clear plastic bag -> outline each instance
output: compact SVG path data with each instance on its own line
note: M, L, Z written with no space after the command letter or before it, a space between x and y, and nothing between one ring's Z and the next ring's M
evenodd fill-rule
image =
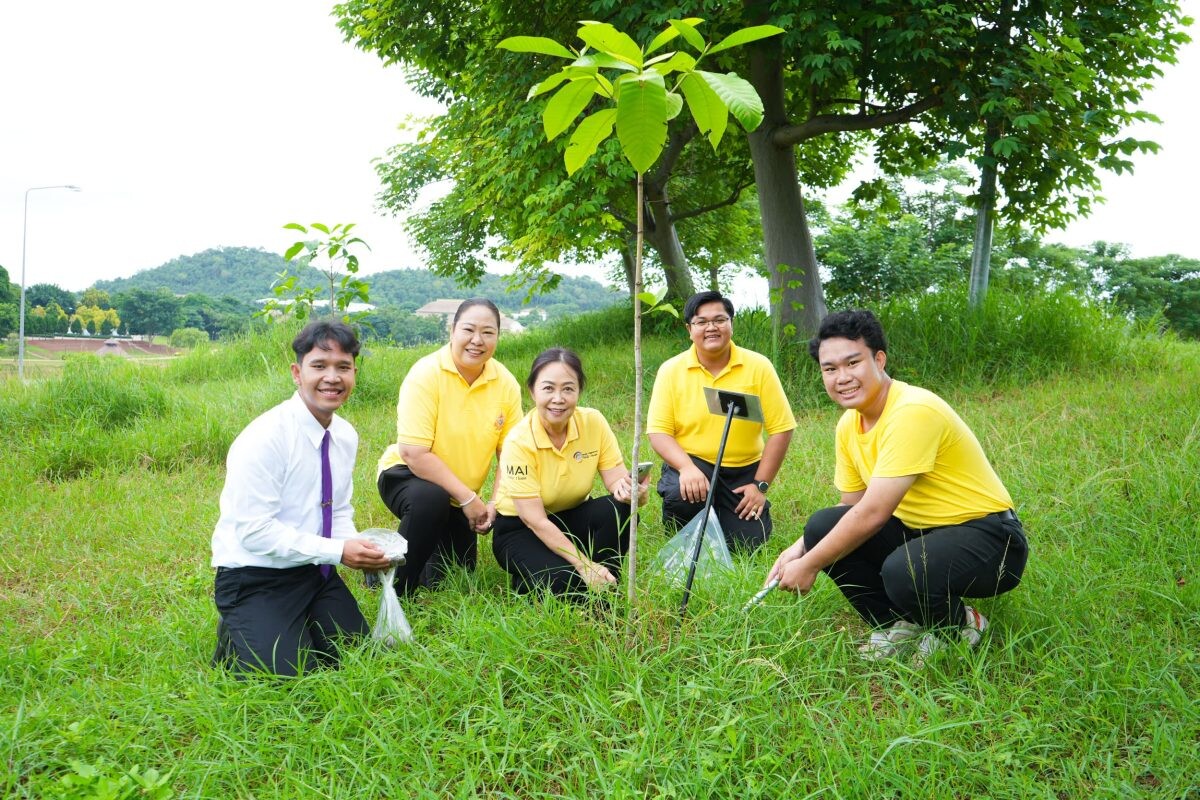
M380 607L375 624L372 630L372 637L390 647L394 647L403 642L412 642L412 630L403 611L393 585L396 568L405 562L407 550L407 541L395 531L379 528L375 528L360 532L359 537L369 541L383 549L391 562L387 569L379 572L382 581Z
M651 569L676 584L682 585L686 582L691 556L695 550L696 540L703 517L702 513L697 515L663 546L655 557ZM696 568L696 577L707 578L719 570L731 570L733 565L722 527L719 522L715 510L710 509Z

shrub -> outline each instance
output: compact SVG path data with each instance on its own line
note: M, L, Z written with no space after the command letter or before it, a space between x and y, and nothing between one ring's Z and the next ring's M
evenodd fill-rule
M208 334L203 330L192 327L187 327L174 330L170 337L170 345L175 348L184 349L193 349L202 344L207 344L210 340Z

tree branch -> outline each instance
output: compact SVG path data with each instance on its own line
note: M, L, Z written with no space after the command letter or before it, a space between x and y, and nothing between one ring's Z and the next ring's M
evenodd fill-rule
M735 204L739 199L742 192L754 184L753 177L745 176L734 188L731 193L726 199L705 206L670 215L670 219L672 223L688 218L701 215L710 211Z
M835 114L817 115L798 125L782 126L775 131L771 138L773 144L777 147L789 147L825 133L868 130L908 122L922 112L942 105L944 100L941 94L933 94L910 105L888 112L876 114Z
M688 122L680 128L676 128L670 132L667 143L658 162L658 166L653 175L646 176L646 180L662 185L668 180L684 148L698 133L698 129L694 121L689 118Z

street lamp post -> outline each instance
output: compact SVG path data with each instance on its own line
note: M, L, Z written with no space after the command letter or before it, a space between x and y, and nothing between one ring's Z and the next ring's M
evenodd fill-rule
M80 187L73 185L54 185L28 188L25 193L24 208L21 271L21 287L19 319L18 368L18 378L24 381L25 324L26 290L25 268L29 193L33 191L55 189L67 189L73 191L80 191Z

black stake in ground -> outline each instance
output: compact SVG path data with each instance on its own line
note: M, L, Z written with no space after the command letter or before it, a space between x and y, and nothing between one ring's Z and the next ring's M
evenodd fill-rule
M689 567L683 595L679 618L676 628L680 628L685 617L698 560L703 543L709 515L714 499L720 466L722 459L733 417L738 410L736 403L729 401L724 426L705 504L697 531L696 543L691 554Z

